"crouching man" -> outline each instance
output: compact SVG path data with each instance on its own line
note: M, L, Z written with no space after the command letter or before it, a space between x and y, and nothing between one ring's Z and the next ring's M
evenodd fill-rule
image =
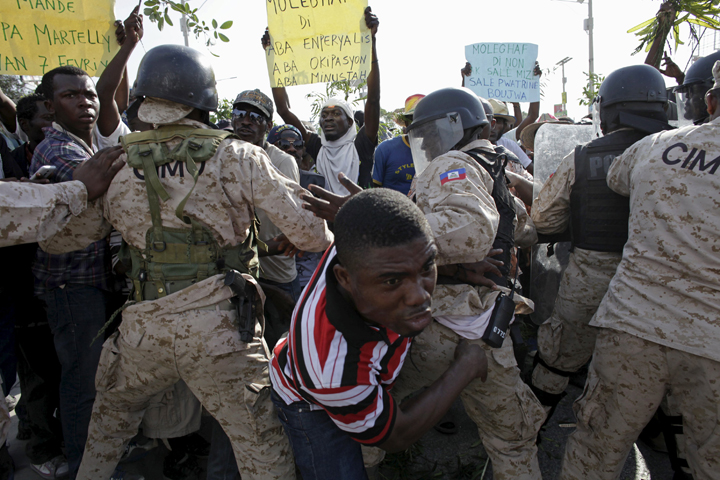
M295 454L296 461L304 479L366 479L360 445L374 445L391 452L407 448L440 420L466 385L476 378L486 379L487 361L482 347L461 342L447 371L422 393L399 407L389 392L403 365L413 338L432 322L431 299L437 278L436 261L437 250L429 224L420 210L404 195L388 189L375 189L362 192L350 198L335 217L335 243L325 255L295 309L288 337L276 345L271 366L272 398Z

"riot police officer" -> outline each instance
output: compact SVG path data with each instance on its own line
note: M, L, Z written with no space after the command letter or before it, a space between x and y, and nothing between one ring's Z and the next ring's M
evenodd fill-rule
M472 92L463 88L445 88L429 94L418 105L408 134L417 173L416 190L417 204L429 220L438 248L438 283L432 298L433 323L415 339L410 355L417 368L410 366L403 369L393 390L398 399L430 384L443 373L453 359L453 351L462 339L481 345L488 355L488 378L484 383L476 379L463 390L461 397L466 410L477 426L484 445L492 461L495 479L541 479L535 438L545 416L540 404L520 377L506 324L495 349L482 339L488 331L492 333L496 300L509 292L510 254L515 242L516 220L515 203L506 185L502 157L498 156L489 140L490 128L482 104ZM492 249L501 249L502 253L496 257L504 263L491 278L502 289L496 290L482 285L482 262ZM518 313L527 313L531 310L522 297L515 295Z
M43 246L51 251L73 249L79 244L105 236L111 224L121 233L126 244L122 252L134 285L134 304L126 304L120 329L105 342L96 380L98 391L78 479L108 479L125 445L135 433L151 397L182 378L206 409L217 419L231 440L243 479L294 479L292 454L269 398L268 351L262 337L262 293L256 283L257 255L254 243L254 207L259 207L302 250L323 251L333 238L324 222L301 208L301 187L276 171L263 150L233 137L229 132L209 128L209 113L218 107L214 76L208 60L191 48L167 44L150 50L139 65L135 93L145 98L137 114L142 121L156 125L154 130L126 135L122 140L127 165L119 174L97 208L86 211Z
M681 125L686 125L693 124L697 125L702 124L708 121L708 114L704 98L707 91L711 89L713 85L713 75L712 70L716 61L720 60L720 50L705 57L701 57L692 64L686 73L682 84L675 88L675 92L677 96L678 115Z
M552 235L569 231L573 248L561 282L553 313L540 327L538 334L538 352L531 382L532 390L551 415L563 396L570 376L587 363L592 356L597 329L588 325L605 293L619 263L628 234L629 199L609 190L606 181L607 171L615 157L646 136L669 128L666 111L667 97L663 76L655 69L645 64L621 68L611 73L601 85L595 107L599 112L600 128L605 135L578 147L563 160L554 175L549 178L534 201L531 216L539 234Z

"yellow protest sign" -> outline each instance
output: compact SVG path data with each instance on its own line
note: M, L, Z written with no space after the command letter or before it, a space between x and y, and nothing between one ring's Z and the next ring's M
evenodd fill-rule
M267 64L272 88L276 87L346 80L352 81L365 80L371 67L371 34L365 23L364 12L369 0L267 0L268 25L271 38L271 46L266 49Z
M54 68L64 65L76 66L84 70L91 76L98 76L115 54L119 48L115 39L113 23L115 19L114 8L115 0L1 0L0 5L0 74L11 75L41 75Z

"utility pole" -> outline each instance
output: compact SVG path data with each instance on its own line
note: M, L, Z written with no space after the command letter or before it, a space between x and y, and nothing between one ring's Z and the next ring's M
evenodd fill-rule
M591 97L594 97L594 84L593 80L594 72L594 62L593 39L593 35L594 21L592 11L592 0L588 0L588 18L584 22L584 30L589 34L589 67L588 90L590 91ZM579 3L583 3L585 0L578 0Z
M560 66L562 70L562 110L567 113L567 109L566 105L567 101L566 86L566 79L564 71L564 65L573 59L570 57L566 57L558 62L555 66Z

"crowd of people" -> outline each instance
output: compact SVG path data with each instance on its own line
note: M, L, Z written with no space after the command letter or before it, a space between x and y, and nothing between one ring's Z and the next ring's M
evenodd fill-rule
M712 346L720 337L720 218L717 214L720 158L720 52L697 60L685 74L674 72L679 84L673 96L683 128L669 125L670 102L662 73L647 64L624 67L607 76L595 100L597 136L567 153L539 191L533 191L535 137L544 124L574 127L572 119L541 115L536 101L524 117L519 104L480 98L461 85L409 96L397 119L398 135L381 141L380 76L376 42L379 21L368 7L363 16L373 41L364 112L334 97L322 104L317 132L292 112L286 88L273 88L269 95L250 85L233 100L232 119L213 125L209 117L219 103L210 60L190 47L161 45L146 52L133 84L125 66L144 33L137 7L115 32L120 48L95 85L85 71L67 65L45 73L36 92L14 103L0 91L2 181L0 185L0 253L10 274L0 278L0 372L5 396L19 377L18 430L33 470L44 478L132 480L143 476L124 471L121 463L164 442L171 449L162 466L165 479L180 480L199 474L198 458L207 458L207 479L367 479L386 454L406 449L432 428L450 434L457 429L447 411L458 397L476 425L496 479L540 479L538 435L565 394L569 378L590 362L584 392L574 405L578 428L568 438L561 479L617 479L635 440L655 422L663 429L676 478L719 479L720 358ZM530 375L522 376L523 325L532 311L529 252L538 245L570 241L572 247L551 317L540 326ZM13 465L6 444L10 421L5 402L0 402L0 480L13 479ZM204 410L212 417L212 438L198 434ZM472 66L461 69L462 83Z

